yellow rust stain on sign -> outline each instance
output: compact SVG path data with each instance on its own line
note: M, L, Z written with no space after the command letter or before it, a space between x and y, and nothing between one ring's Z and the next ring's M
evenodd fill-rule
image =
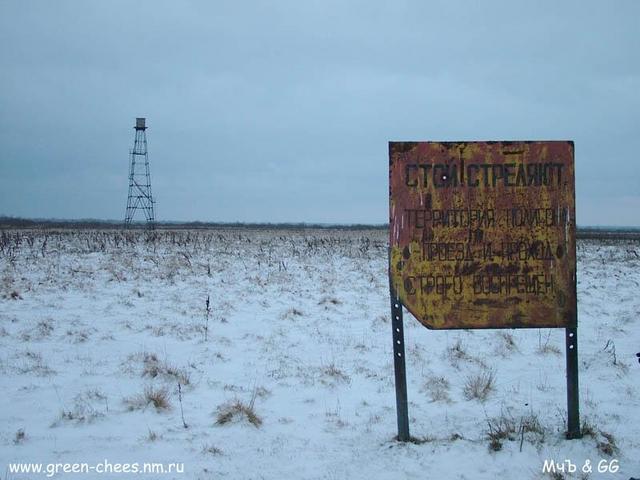
M576 276L574 148L571 141L524 142L390 142L390 263L389 270L391 285L403 305L426 327L435 329L480 328L569 327L576 326Z

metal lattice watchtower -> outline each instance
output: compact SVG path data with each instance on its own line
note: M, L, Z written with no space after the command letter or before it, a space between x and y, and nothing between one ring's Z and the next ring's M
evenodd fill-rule
M146 219L147 226L151 228L155 227L154 202L152 195L147 145L145 118L136 118L134 147L130 151L129 189L125 219L125 227L131 226L136 210L142 210Z

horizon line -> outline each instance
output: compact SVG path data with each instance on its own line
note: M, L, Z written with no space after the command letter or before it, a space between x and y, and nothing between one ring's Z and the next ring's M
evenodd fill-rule
M187 226L191 225L206 226L270 226L309 227L330 228L363 227L380 229L389 228L389 222L374 223L358 222L347 223L337 222L293 221L226 221L204 220L165 220L152 222L157 226ZM111 219L85 218L58 218L52 217L46 218L20 217L5 215L0 215L0 228L4 226L21 226L44 224L58 224L63 225L78 224L87 225L92 223L111 227L123 226L124 221ZM608 229L638 231L640 226L620 225L576 225L576 230L587 230L591 229L604 230ZM149 223L143 220L132 222L136 226L143 226Z

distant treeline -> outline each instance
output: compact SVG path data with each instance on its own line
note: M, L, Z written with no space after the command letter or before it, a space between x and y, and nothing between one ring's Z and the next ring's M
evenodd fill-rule
M579 239L621 239L640 240L640 228L634 227L577 227L576 237Z
M293 230L308 229L353 230L388 230L388 224L345 224L301 223L254 223L232 222L203 222L199 221L187 222L177 222L155 222L155 228L168 230L181 229L273 229ZM0 216L0 229L5 228L17 229L21 228L28 229L120 229L124 228L123 222L108 220L86 219L72 220L50 219L28 219L16 217ZM640 239L640 227L596 227L592 226L584 227L577 226L577 239ZM140 229L148 228L145 222L136 222L129 228Z
M257 223L231 222L203 222L199 221L185 222L170 221L168 222L156 222L153 226L157 229L199 229L234 228L267 229L322 229L355 230L367 229L384 230L388 228L388 224L332 224L299 222L295 223L269 223L265 222ZM120 221L91 219L65 220L61 219L29 219L14 217L0 216L0 228L27 228L72 229L124 229L124 223ZM149 226L144 222L135 222L128 228L139 229L145 229Z

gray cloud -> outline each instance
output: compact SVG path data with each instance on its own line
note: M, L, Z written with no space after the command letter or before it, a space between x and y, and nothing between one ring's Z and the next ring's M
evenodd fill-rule
M122 218L126 200L128 159L134 116L147 116L152 178L160 219L246 221L384 222L387 218L387 140L573 139L576 143L578 221L582 224L639 225L640 179L636 166L640 101L640 3L632 0L615 2L337 2L158 2L4 1L0 5L0 213L36 217L79 217Z

